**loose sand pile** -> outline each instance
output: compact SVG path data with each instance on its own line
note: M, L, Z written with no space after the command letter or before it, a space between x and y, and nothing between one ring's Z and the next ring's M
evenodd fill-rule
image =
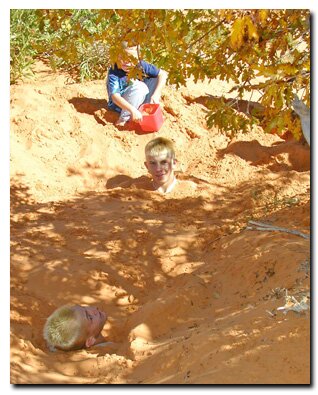
M116 114L107 111L104 80L75 85L62 74L54 74L39 62L34 79L11 87L11 383L61 383L88 384L103 383L222 384L245 383L310 383L310 310L284 312L276 308L302 300L306 307L310 302L310 240L290 233L245 229L251 219L310 234L310 151L307 145L256 130L246 135L239 133L233 140L206 126L204 102L207 95L220 96L227 87L219 82L190 84L179 90L167 86L162 104L165 120L163 127L156 134L139 134L132 130L118 130L113 124ZM110 315L103 334L116 343L111 349L107 345L74 352L49 352L42 337L42 329L46 318L57 307L66 303L97 305ZM176 143L179 184L171 194L163 196L142 188L147 173L144 164L144 145L155 136L169 137Z

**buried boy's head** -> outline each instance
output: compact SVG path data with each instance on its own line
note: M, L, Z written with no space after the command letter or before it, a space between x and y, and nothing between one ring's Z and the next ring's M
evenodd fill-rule
M86 347L87 348L99 343L101 339L101 333L107 318L106 314L95 307L87 306L74 305L72 306L63 306L54 311L48 318L44 327L43 334L49 348L52 349L56 348L64 351L74 350Z
M176 163L174 147L172 141L163 137L159 137L152 140L146 145L145 150L145 154L146 158L145 165L147 168L153 179L153 183L155 188L160 190L163 192L168 192L175 183L175 178L174 171Z

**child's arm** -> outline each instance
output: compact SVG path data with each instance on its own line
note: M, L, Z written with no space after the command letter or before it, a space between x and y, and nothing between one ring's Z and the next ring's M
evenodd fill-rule
M150 100L150 103L159 103L161 95L161 92L166 83L167 77L168 77L168 73L165 71L161 69L158 75L158 82L155 90Z
M122 109L125 110L129 111L131 114L133 122L134 121L139 121L142 119L142 115L140 111L133 106L127 101L118 93L114 93L112 96L112 101L118 106Z

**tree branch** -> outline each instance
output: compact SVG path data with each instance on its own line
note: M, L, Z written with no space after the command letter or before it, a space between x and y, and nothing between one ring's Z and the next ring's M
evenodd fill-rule
M214 30L216 29L225 22L225 18L223 18L220 22L215 25L204 34L200 37L191 43L189 45L186 49L187 50L191 48L194 45L200 41L210 33Z

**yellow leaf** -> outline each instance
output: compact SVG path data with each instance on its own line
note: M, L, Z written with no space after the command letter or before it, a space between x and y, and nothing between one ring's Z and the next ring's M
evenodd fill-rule
M248 34L248 38L250 39L254 39L258 41L259 37L257 31L257 30L250 17L248 16L246 16L245 19L245 25L247 28Z
M259 11L260 21L262 26L265 26L267 19L268 14L268 10L264 9Z
M231 44L233 48L233 49L237 49L241 47L243 43L244 31L245 25L244 27L243 19L241 18L239 18L233 23L231 35L230 40L231 38Z

